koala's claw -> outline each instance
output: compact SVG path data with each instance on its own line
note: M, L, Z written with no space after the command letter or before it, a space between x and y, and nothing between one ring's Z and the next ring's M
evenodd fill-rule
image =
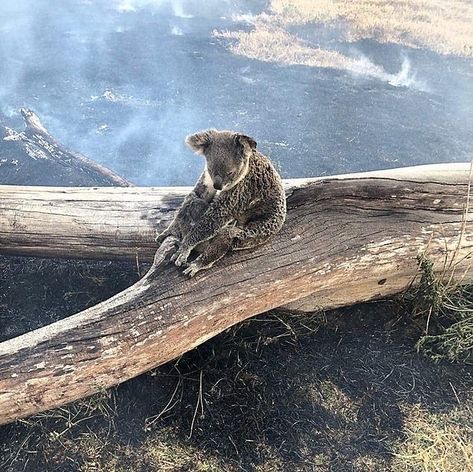
M164 231L160 233L157 233L155 239L155 241L159 246L169 235L170 234L166 231Z
M191 250L186 248L181 247L175 252L171 258L171 259L175 264L175 265L179 267L185 265L190 254Z
M193 262L189 264L187 268L183 270L183 272L186 276L187 275L192 278L201 268L196 262Z

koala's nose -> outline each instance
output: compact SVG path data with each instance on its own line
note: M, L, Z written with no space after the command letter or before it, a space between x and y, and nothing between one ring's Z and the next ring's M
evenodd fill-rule
M213 179L213 185L214 189L218 190L222 190L222 178L219 176L215 176Z

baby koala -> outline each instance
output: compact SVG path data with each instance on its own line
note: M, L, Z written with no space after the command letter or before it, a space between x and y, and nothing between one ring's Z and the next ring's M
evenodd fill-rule
M280 230L286 217L286 199L281 178L267 157L257 151L254 139L240 133L210 129L186 137L186 144L197 153L203 155L206 160L206 166L194 189L186 198L171 225L155 239L160 244L167 238L173 238L179 247L171 258L177 266L189 265L183 272L191 276L199 271L210 267L230 250L250 249L265 243L269 238ZM189 256L194 248L200 255L188 264Z

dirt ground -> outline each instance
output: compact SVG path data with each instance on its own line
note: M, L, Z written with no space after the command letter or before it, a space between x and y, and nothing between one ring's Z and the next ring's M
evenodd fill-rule
M397 302L378 302L321 314L299 316L274 312L264 314L231 329L174 361L95 397L0 428L0 471L221 471L368 471L431 470L464 471L471 464L473 416L471 412L471 397L473 381L471 365L437 364L417 353L414 345L419 335L416 323L399 311ZM137 280L137 269L133 264L83 261L58 261L17 257L0 259L0 331L4 340L94 304Z

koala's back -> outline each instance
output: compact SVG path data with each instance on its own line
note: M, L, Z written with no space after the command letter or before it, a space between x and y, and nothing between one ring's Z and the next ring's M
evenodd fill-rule
M270 196L283 197L284 195L282 179L271 162L269 158L262 154L258 151L254 151L253 159L250 160L250 168L253 167L249 173L251 177L251 181L250 185L255 188L264 195Z
M266 215L271 214L283 224L286 214L286 202L284 189L282 180L280 176L269 159L258 151L254 151L253 155L249 162L249 166L246 178L242 180L241 184L238 189L243 204L242 211L247 218L247 221L253 221L264 218Z

